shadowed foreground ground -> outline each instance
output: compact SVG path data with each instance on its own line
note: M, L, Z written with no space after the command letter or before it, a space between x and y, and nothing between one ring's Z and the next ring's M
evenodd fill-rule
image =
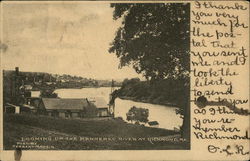
M189 149L189 143L178 140L180 138L179 134L173 131L162 129L146 127L138 125L134 125L126 123L121 120L114 119L92 120L69 119L55 118L45 116L41 116L20 114L4 114L4 150L10 150L15 149L14 145L22 146L22 149L61 150L114 150L145 149ZM156 136L153 141L151 138ZM24 141L21 139L27 139Z

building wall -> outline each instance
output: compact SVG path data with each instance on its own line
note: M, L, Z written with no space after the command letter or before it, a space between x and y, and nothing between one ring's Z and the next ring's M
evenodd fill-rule
M67 118L71 118L72 116L72 112L69 110L68 109L65 113L65 117Z
M65 112L59 112L59 117L61 117L65 118Z
M47 112L48 114L48 116L53 116L53 115L51 111Z
M81 111L75 111L77 110L71 111L59 111L59 112L56 110L47 110L47 115L50 116L55 117L70 118L81 118Z
M103 117L108 116L108 109L98 109L98 115L99 117Z
M71 114L72 118L79 118L79 113L77 112L72 112Z
M53 111L49 111L51 112L51 116L55 117L59 117L59 112L56 110L51 110Z
M31 91L31 97L40 97L40 91Z

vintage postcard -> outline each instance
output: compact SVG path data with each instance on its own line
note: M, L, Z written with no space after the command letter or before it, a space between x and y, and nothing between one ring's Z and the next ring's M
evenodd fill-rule
M90 1L2 1L1 6L1 37L0 41L1 59L1 160L162 160L243 160L249 157L249 30L249 3L242 1L201 1Z

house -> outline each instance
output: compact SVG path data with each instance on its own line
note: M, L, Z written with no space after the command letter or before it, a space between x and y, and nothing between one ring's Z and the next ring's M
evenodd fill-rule
M96 117L97 115L97 110L95 106L90 102L86 99L76 99L48 98L42 98L40 103L38 107L38 111L42 112L40 113L45 113L50 116L68 118L75 118L92 117Z
M7 113L12 113L16 114L25 113L36 112L36 108L34 106L26 105L28 104L23 104L19 106L8 103L7 102L4 106L4 112Z
M44 82L48 85L52 85L54 83L52 82Z
M98 111L97 116L100 117L106 117L110 115L109 107L107 102L101 97L93 97L95 98L91 98L87 99L90 100L88 101L94 104Z
M30 90L32 91L25 91L23 92L26 99L27 98L39 98L41 93L40 91Z
M159 123L156 121L149 121L148 124L149 126L154 127L159 127Z
M19 88L22 88L27 91L31 91L33 89L32 85L26 84L28 85L23 85Z
M25 95L25 100L24 105L27 105L28 108L28 106L35 107L31 110L34 112L37 112L38 107L40 102L41 102L40 93L42 92L38 91L32 90L30 91L26 91L24 97Z
M31 106L36 108L34 109L37 110L41 101L41 98L39 97L26 97L26 100L25 105Z
M35 98L40 97L41 91L37 90L32 90L31 93L31 97Z
M12 113L19 114L20 112L20 106L12 105L14 104L7 103L4 107L4 112L8 113Z

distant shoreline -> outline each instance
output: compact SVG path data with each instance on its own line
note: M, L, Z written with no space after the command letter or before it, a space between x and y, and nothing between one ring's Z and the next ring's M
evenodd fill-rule
M175 108L181 108L176 105L177 104L166 102L153 102L146 100L136 99L135 97L121 96L118 98L125 100L131 100L137 102L148 103L158 105L162 105L169 106Z
M55 89L78 89L91 88L100 88L104 87L111 88L111 86L85 86L83 87L55 87ZM114 86L114 88L121 87L119 86Z

